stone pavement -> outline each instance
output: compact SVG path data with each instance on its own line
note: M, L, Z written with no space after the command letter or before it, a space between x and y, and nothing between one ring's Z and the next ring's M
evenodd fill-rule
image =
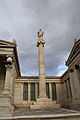
M56 114L57 115L62 114L66 115L67 114L73 114L80 113L79 111L72 110L61 108L47 109L38 110L40 109L36 110L32 109L34 110L24 108L22 109L15 109L13 115L14 116L31 116L35 115L33 116L38 115L52 115L50 114L55 115Z
M15 109L12 116L11 117L9 116L4 115L6 116L0 116L0 120L80 120L80 111L72 110L61 108L47 109L40 109L42 110L37 109L39 110L35 109L37 110L31 109L22 108L18 109Z

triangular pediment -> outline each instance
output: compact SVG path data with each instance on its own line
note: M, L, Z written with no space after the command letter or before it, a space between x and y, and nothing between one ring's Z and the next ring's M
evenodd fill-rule
M71 60L79 53L80 49L80 39L75 42L70 54L67 60L66 65L68 65Z
M15 45L13 42L9 42L2 40L0 40L0 47L4 47L2 46L9 47L7 46L12 47Z

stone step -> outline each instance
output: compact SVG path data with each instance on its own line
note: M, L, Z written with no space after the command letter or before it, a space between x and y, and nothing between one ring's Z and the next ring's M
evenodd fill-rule
M38 98L36 102L34 102L34 104L30 106L30 109L35 109L48 108L60 108L60 105L55 103L57 102L56 101L52 101L52 100L46 97L47 98Z
M48 105L49 104L45 105L32 105L31 104L30 109L43 109L56 108L60 108L60 104Z
M49 102L53 103L52 102L55 104L56 104L56 101L52 101L52 100L48 98L39 98L38 97L37 102L46 102L51 103Z
M38 97L37 102L44 102L42 101L52 102L52 101L51 99L47 98L39 98ZM53 101L53 102L57 102L55 101Z
M52 106L57 104L53 102L34 102L34 105L41 105L45 106L46 105L51 105L49 106L53 105Z

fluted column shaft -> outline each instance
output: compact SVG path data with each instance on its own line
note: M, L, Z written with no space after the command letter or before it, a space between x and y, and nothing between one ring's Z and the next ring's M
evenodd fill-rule
M38 60L39 74L39 97L42 98L46 97L46 90L45 77L45 69L44 56L44 48L43 50L45 41L43 40L39 40L37 41L38 53Z

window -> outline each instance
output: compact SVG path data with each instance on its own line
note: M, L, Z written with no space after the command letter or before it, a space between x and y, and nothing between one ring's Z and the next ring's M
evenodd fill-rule
M50 98L49 89L49 83L46 83L46 94L48 97L49 98Z
M23 88L23 100L28 100L28 83L24 83Z
M52 100L56 100L57 99L56 92L56 84L54 83L52 83Z
M35 100L35 83L31 83L31 100Z

